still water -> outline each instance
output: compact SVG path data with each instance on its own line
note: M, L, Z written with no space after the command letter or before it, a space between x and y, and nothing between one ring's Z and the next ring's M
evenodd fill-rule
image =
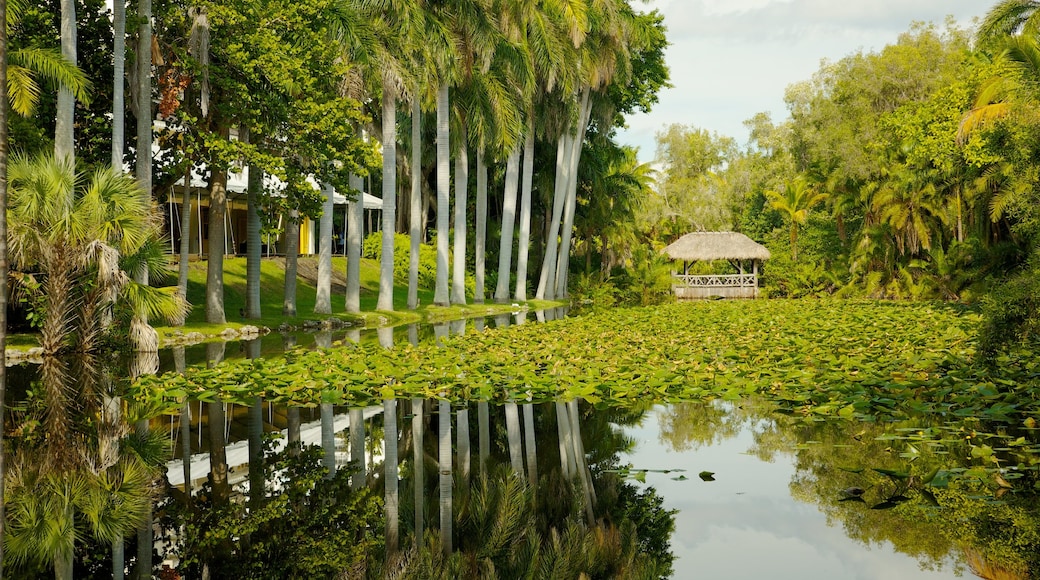
M188 401L178 415L152 418L150 427L166 441L167 458L156 501L153 569L170 577L330 577L349 569L348 577L517 577L537 569L548 577L588 577L763 578L1026 578L1035 577L1040 531L1037 473L1019 453L1038 449L1035 430L1016 439L1014 449L997 444L1020 434L993 434L998 473L986 472L954 437L926 439L921 433L957 433L965 424L933 424L926 418L899 424L821 421L776 413L768 404L751 399L738 402L639 402L635 408L602 408L579 401L520 401L502 406L476 402L453 406L438 400L391 400L370 408L289 408L260 401L252 407ZM523 323L526 314L434 326L269 338L263 342L232 343L161 355L164 368L243 356L274 356L284 346L318 347L370 340L386 346ZM104 545L88 541L77 551L76 577L106 577ZM281 452L289 435L289 415L299 413L298 439L315 450L298 458ZM11 577L33 577L48 570L45 559ZM127 572L135 571L134 537L127 535ZM967 418L972 435L982 436L986 425ZM327 480L325 467L342 475Z

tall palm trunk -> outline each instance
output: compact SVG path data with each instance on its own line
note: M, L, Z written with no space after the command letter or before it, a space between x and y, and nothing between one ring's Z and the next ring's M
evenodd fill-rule
M449 133L449 115L448 86L446 82L440 85L437 96L437 241L437 266L434 304L440 306L449 306L448 283L448 264L449 260L448 233L449 191L450 184Z
M393 399L385 399L383 403L384 409L384 446L385 452L384 467L386 525L385 538L387 555L398 551L399 519L398 458L397 400Z
M438 415L439 433L439 467L440 471L439 482L439 511L441 546L443 553L447 556L453 552L453 523L452 486L453 482L452 459L451 414L450 403L443 398L439 403Z
M346 301L345 308L348 313L360 313L360 264L362 245L362 234L364 206L363 193L358 193L358 199L349 203L347 218L348 223L347 246ZM350 187L356 191L361 192L363 185L361 177L351 174L349 181Z
M480 472L482 476L488 476L487 463L490 453L490 436L489 405L487 401L481 401L477 403L478 409L478 427L479 463Z
M264 423L263 412L263 403L261 397L255 397L248 411L248 438L247 442L248 459L249 503L251 510L258 510L263 505L265 476L263 448ZM253 359L261 358L261 339L253 339L245 343L247 358Z
M185 176L185 186L182 200L180 218L180 230L181 234L179 252L177 296L186 300L189 270L191 214L190 167ZM184 316L172 321L174 326L181 326L184 322Z
M396 199L397 191L396 174L397 170L396 149L396 97L394 87L388 80L384 80L382 106L382 142L383 155L382 178L382 248L380 262L380 275L379 292L377 300L377 310L393 311L394 244L396 217Z
M457 451L460 477L464 485L468 485L471 468L471 453L468 410L467 408L461 408L456 412L457 430L457 440L456 447Z
M509 447L509 455L513 471L522 478L524 472L522 450L521 429L518 408L515 402L510 401L504 404L506 420L507 432L507 436Z
M580 480L585 498L586 516L590 526L595 520L593 511L595 500L595 492L589 475L585 457L585 453L580 430L580 423L577 400L573 400L567 403L567 408L570 424L571 440L575 462L576 473Z
M512 257L513 234L517 197L520 157L521 148L517 146L510 152L507 161L501 232L501 241L499 257L498 279L495 295L495 301L500 303L509 301L509 287Z
M475 258L475 287L474 302L479 304L485 301L486 243L487 209L487 193L488 169L484 160L484 148L482 147L477 150L476 169L477 173L476 177L477 183L476 187L475 244L474 248Z
M332 314L331 308L332 242L333 230L334 190L330 183L322 183L322 189L323 203L321 216L319 222L319 252L317 268L316 296L315 300L314 313L319 314Z
M59 86L57 102L57 110L55 128L55 158L74 160L74 114L75 104L72 93L69 89ZM73 65L77 64L77 35L76 4L75 0L61 0L60 30L61 50L63 57Z
M261 272L261 252L260 217L258 203L259 192L262 188L263 176L263 171L255 165L251 165L248 169L247 196L247 224L246 251L247 271L245 316L250 319L258 319L262 317L261 308L260 286Z
M287 218L285 233L285 267L282 316L295 317L297 313L296 295L298 266L300 228L299 221L300 217L297 209L291 209Z
M411 400L412 418L413 471L414 493L414 540L417 547L421 546L424 533L424 523L425 503L424 499L425 485L425 456L423 439L425 427L423 419L423 409L424 403L423 399L414 398Z
M409 203L410 256L407 307L412 310L418 307L418 271L420 263L419 256L422 239L421 180L421 111L419 98L417 94L412 96L411 105L412 142L411 165L411 184Z
M206 296L206 322L216 324L222 324L226 322L224 307L223 272L223 267L225 248L225 218L227 198L226 188L227 182L227 174L225 170L213 169L211 173L208 239L208 250ZM226 137L226 130L222 132Z
M125 72L126 50L126 5L125 0L113 0L113 101L112 112L113 116L112 127L112 170L122 173L123 164L125 133Z
M351 408L349 412L349 430L351 462L357 470L353 475L351 481L351 488L356 490L364 487L366 480L365 457L365 431L363 410Z
M179 433L181 449L185 499L185 505L190 507L192 492L191 451L191 418L190 401L186 396L181 411L179 425ZM172 347L175 373L183 373L186 367L185 346Z
M138 31L136 103L137 133L136 178L143 192L150 197L152 186L152 102L151 88L152 52L152 30L151 26L152 10L152 0L139 0L138 12L139 26Z
M536 442L534 424L534 411L532 402L522 405L526 452L527 466L529 481L533 489L536 488L538 482L537 465Z
M515 300L522 302L527 300L527 291L528 259L530 243L533 168L535 140L533 121L529 121L523 156L523 161L521 195L519 215L519 230L517 256L517 277L515 291Z
M452 260L452 304L466 304L465 289L466 240L466 225L468 178L468 151L465 136L465 129L463 129L455 164L454 246Z
M556 256L558 247L558 234L565 201L567 174L567 165L566 160L569 156L570 146L570 140L567 129L558 137L554 193L550 223L545 235L546 249L544 255L539 278L539 282L536 289L536 299L543 299L547 297L552 298L552 293L555 287Z
M575 472L573 453L571 426L569 415L566 406L566 402L555 402L559 444L559 449L561 460L561 471L564 478L569 480Z
M336 468L336 456L335 458L336 447L334 421L334 411L332 403L321 403L320 408L321 438L321 444L323 451L323 457L322 464L326 470L326 478L331 479L335 476Z
M589 88L585 87L582 92L582 96L579 123L571 152L570 168L568 172L567 193L561 239L556 268L556 283L555 298L562 298L567 296L567 284L569 273L569 261L574 219L576 207L576 197L578 170L581 154L591 111L590 92Z

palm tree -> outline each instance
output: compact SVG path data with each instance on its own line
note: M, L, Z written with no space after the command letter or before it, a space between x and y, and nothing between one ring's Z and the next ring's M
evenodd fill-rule
M350 175L350 188L358 192L358 198L349 203L347 213L347 267L345 307L348 313L360 313L360 266L362 242L363 214L364 210L363 206L362 181L359 175Z
M817 204L826 198L826 194L817 191L808 184L804 177L799 177L786 181L783 191L768 190L766 195L770 202L770 206L785 215L791 222L790 236L791 256L792 260L797 260L797 240L798 226L807 222L809 211Z
M398 550L399 510L398 439L397 416L397 399L385 399L383 403L384 409L384 447L385 451L384 466L385 498L384 504L386 509L386 533L385 537L387 554L392 554Z
M4 446L4 433L7 427L5 398L6 394L6 356L8 284L0 285L0 571L3 571L6 510L5 505L6 473ZM8 254L7 241L8 229L7 218L8 196L8 152L7 107L0 108L0 280L8 280ZM9 99L8 91L7 36L8 8L6 0L0 0L0 25L0 104L6 104Z
M409 220L410 252L407 304L408 309L416 309L418 305L418 271L420 263L419 256L423 233L421 202L421 106L417 90L411 99L411 147L412 151L410 160L411 174L409 205Z
M168 318L183 314L186 305L168 292L133 282L125 268L143 261L127 262L127 258L143 255L155 246L149 246L159 236L159 221L151 205L133 181L108 169L98 170L89 180L74 171L70 160L59 160L45 155L34 158L17 158L10 168L9 240L11 257L23 272L38 271L46 274L46 279L38 283L28 273L19 279L28 291L38 296L46 308L41 334L41 345L47 353L55 353L64 346L66 336L74 330L80 351L92 350L97 336L106 329L100 327L108 308L118 302L131 305L134 312L144 311L153 316ZM146 332L136 327L131 332Z
M321 189L323 201L322 212L319 222L319 254L317 268L316 296L314 310L316 314L332 314L331 299L331 280L332 270L331 266L332 250L334 195L334 190L331 184L323 183Z
M122 0L115 0L113 4L113 102L112 111L113 115L112 132L112 168L118 171L122 170L125 134L125 101L124 96L125 78L126 42L126 3Z

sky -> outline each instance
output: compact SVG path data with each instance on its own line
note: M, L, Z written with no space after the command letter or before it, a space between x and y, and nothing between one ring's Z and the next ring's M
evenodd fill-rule
M658 10L663 14L670 46L666 49L666 62L670 69L672 87L659 92L660 102L648 113L628 117L628 129L619 132L618 142L639 147L642 162L653 161L655 150L654 134L673 122L689 125L736 138L740 146L747 142L747 131L742 122L759 112L769 112L776 123L788 118L783 98L787 85L812 78L823 60L835 61L861 50L872 52L892 43L916 21L942 22L950 15L962 26L969 27L975 18L983 16L997 0L649 0L632 2L637 11Z

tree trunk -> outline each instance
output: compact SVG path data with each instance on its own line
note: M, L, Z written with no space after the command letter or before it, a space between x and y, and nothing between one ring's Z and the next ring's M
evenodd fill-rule
M282 315L288 317L297 317L297 304L296 300L300 227L299 221L300 217L297 209L291 209L287 218L285 232L285 267Z
M186 300L189 271L191 208L190 177L191 172L190 168L185 174L185 187L182 200L180 220L180 229L181 235L179 253L177 296ZM182 326L185 318L173 321L173 326Z
M482 476L488 476L487 463L490 452L490 436L489 413L489 404L485 401L481 401L477 403L478 411L478 427L479 463L480 472Z
M518 477L523 477L524 472L522 451L521 429L518 408L515 402L510 401L505 403L504 407L506 419L507 432L507 436L509 447L509 454L512 468Z
M348 205L347 263L346 284L346 312L351 313L360 313L360 263L363 238L362 233L363 224L364 202L362 193L363 183L361 177L352 174L349 181L350 187L358 192L358 198Z
M529 480L532 489L536 489L538 481L537 468L536 442L534 424L534 413L533 404L527 403L522 405L526 452L527 467Z
M449 189L450 185L449 132L448 87L447 83L442 83L438 90L437 101L437 241L437 266L434 304L438 306L449 306L448 283L448 267L449 258L448 235Z
M126 50L126 5L125 0L113 0L113 79L112 163L112 169L122 175L125 137L125 72Z
M182 460L182 469L184 484L184 490L185 506L190 508L192 493L191 448L191 419L190 400L185 398L180 415L179 432ZM172 348L175 368L176 373L183 373L186 367L185 352L185 346L178 346Z
M587 86L583 91L579 121L574 142L572 146L564 215L556 272L556 285L555 298L563 298L567 296L567 285L569 273L569 260L574 219L576 208L576 196L578 169L591 109L589 101L589 90Z
M332 268L331 264L332 254L333 219L334 203L333 199L334 189L330 184L322 183L322 189L323 201L322 214L319 221L319 252L317 268L316 296L314 310L314 314L331 314L331 282Z
M223 267L225 248L225 218L227 197L226 193L227 175L226 171L213 169L211 173L208 239L207 280L206 289L206 322L213 324L222 324L226 323L224 308ZM226 135L226 130L221 132Z
M251 510L257 510L264 504L265 486L265 476L263 446L264 426L262 398L256 397L248 409L248 462L249 504ZM255 339L245 342L247 359L256 359L261 357L261 339Z
M261 291L260 287L261 273L261 238L260 231L261 227L258 203L258 196L263 184L263 170L253 164L248 168L247 197L247 225L246 248L247 274L245 316L249 319L261 319Z
M522 302L527 301L527 277L528 259L530 243L533 167L535 141L533 121L529 121L523 157L522 183L519 216L519 234L517 256L517 277L515 291L515 300Z
M398 550L399 520L398 455L397 401L393 399L385 399L383 403L384 409L384 447L385 451L384 466L386 525L385 533L386 551L389 556Z
M365 431L363 410L352 408L349 412L349 428L351 463L357 470L353 475L351 481L351 488L357 490L363 488L366 482L365 457Z
M335 476L336 468L336 459L335 457L336 447L334 421L334 411L332 403L321 403L320 408L321 436L321 443L323 451L323 458L322 465L327 471L326 478L331 479Z
M421 111L419 97L413 94L411 105L412 140L411 167L411 184L409 208L410 253L407 307L414 310L418 307L418 271L420 263L420 248L422 240L422 233L424 226L422 222L421 175Z
M443 399L439 403L438 415L439 433L439 512L441 543L441 547L445 556L450 556L453 550L453 511L452 498L453 488L451 418L450 402Z
M414 397L411 401L412 416L413 460L414 504L414 540L417 547L421 546L424 533L424 514L425 508L424 503L425 479L424 470L425 456L423 439L425 426L423 419L423 410L424 400Z
M495 295L495 301L499 303L508 302L512 259L513 232L516 208L521 147L517 145L508 155L503 200L502 222L497 285Z
M452 280L452 303L466 305L465 288L466 242L466 220L468 197L468 151L465 136L465 130L463 130L463 137L460 141L456 159L455 180L454 245L452 260L453 275Z
M551 300L555 286L554 282L559 229L562 216L565 199L567 176L567 165L565 161L568 157L570 140L567 129L558 139L554 193L550 223L545 235L546 246L536 293L536 299L544 299L548 296Z
M463 408L458 410L456 414L457 428L457 441L456 446L458 458L459 470L459 474L464 484L468 484L470 475L471 461L468 409Z
M213 505L222 506L228 501L230 494L228 482L228 469L226 456L225 418L224 403L218 402L207 403L210 452L210 466L213 494ZM206 343L207 366L212 368L223 360L225 344L221 342L216 343Z
M151 26L152 10L152 0L139 0L138 12L139 24L138 32L136 110L137 123L136 166L136 178L142 190L150 199L152 192L152 85L151 81L152 67L152 30Z
M137 531L137 565L138 577L143 580L150 580L152 576L152 553L154 548L153 525L153 503L148 502L144 519ZM146 418L137 422L136 427L137 435L143 439L149 434L149 422ZM71 562L69 579L71 578Z
M555 402L556 410L559 444L559 450L561 458L561 471L564 478L569 480L575 472L574 461L572 454L573 445L571 441L571 425L565 402Z
M74 160L74 118L75 104L73 96L70 90L64 87L58 87L57 110L55 128L55 158L64 159ZM77 65L77 33L76 4L75 0L61 0L60 7L60 37L62 57L73 65Z
M475 220L475 287L474 302L480 304L485 301L486 245L487 204L487 194L488 169L484 160L484 150L482 146L477 152L476 168L477 174Z
M394 267L394 240L395 236L397 184L396 179L397 166L396 153L396 98L393 87L388 80L384 80L382 107L383 118L382 123L383 156L382 177L382 248L380 262L380 274L379 291L376 310L393 311Z

